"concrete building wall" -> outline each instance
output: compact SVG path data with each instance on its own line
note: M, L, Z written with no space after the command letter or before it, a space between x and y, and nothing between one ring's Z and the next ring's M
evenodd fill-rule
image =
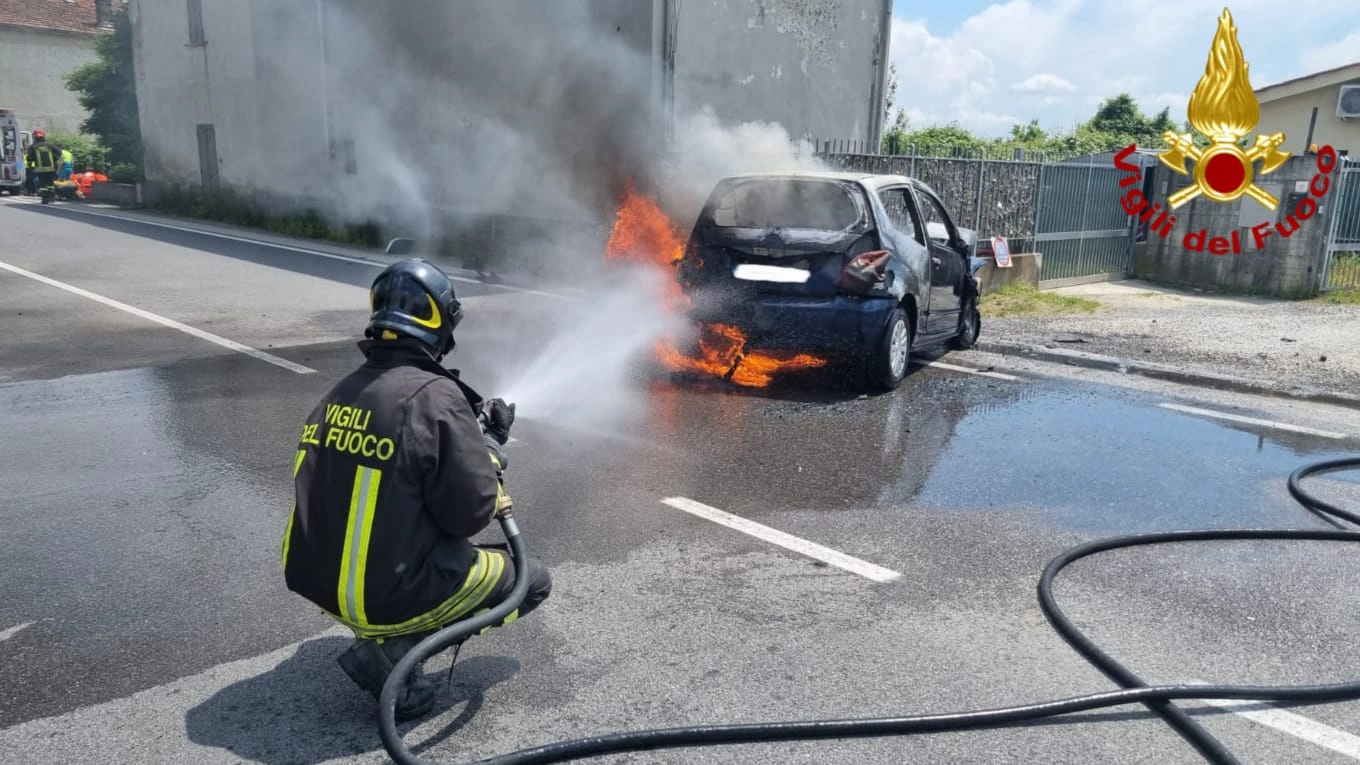
M215 138L218 181L253 189L256 180L257 130L258 109L255 94L259 83L253 71L251 0L230 4L202 3L204 43L191 44L187 2L168 0L134 0L128 8L133 24L134 62L146 176L157 183L202 183L204 167L200 160L198 125L212 125Z
M311 208L352 221L397 219L397 227L416 236L484 223L487 214L531 216L547 221L590 222L618 202L618 178L646 163L636 153L664 151L665 125L647 121L653 115L708 106L729 126L745 121L781 122L792 136L876 136L890 0L833 0L819 4L797 0L580 0L548 6L537 0L500 0L496 6L457 3L423 6L420 12L400 13L372 0L245 0L229 3L202 2L205 45L190 45L186 0L132 0L138 94L149 184L201 181L197 125L214 125L220 182L251 193L271 211ZM498 229L525 230L529 223L517 220Z
M25 131L38 128L50 133L79 133L86 114L75 93L66 89L65 78L74 69L95 59L94 36L8 27L0 27L0 107L15 109Z
M1301 155L1307 150L1308 131L1313 107L1318 107L1318 115L1314 128L1312 142L1320 146L1331 144L1337 150L1348 149L1351 156L1360 156L1360 118L1342 119L1336 116L1340 85L1337 84L1289 96L1261 104L1260 119L1256 132L1267 134L1283 130L1287 139L1282 149ZM1360 78L1346 84L1360 85Z
M1176 222L1167 238L1151 235L1134 249L1133 277L1206 288L1223 287L1288 298L1310 295L1316 292L1337 184L1337 171L1333 171L1328 193L1322 197L1309 220L1300 220L1295 213L1298 200L1290 197L1303 182L1305 191L1318 171L1316 157L1296 156L1257 183L1282 201L1274 212L1247 197L1225 204L1198 198L1174 211ZM1153 183L1152 199L1160 201L1189 184L1185 178L1157 167ZM1186 248L1186 234L1204 231L1204 241L1191 240L1203 249L1198 251ZM1264 247L1258 250L1252 228L1263 225L1268 234L1263 237ZM1212 249L1212 238L1223 237L1217 254ZM1241 252L1231 251L1234 232ZM1297 227L1288 219L1292 214Z
M836 138L868 141L875 146L881 131L881 99L886 77L891 0L670 0L676 15L674 66L676 109L688 113L709 104L723 122L765 121L782 123L793 137Z

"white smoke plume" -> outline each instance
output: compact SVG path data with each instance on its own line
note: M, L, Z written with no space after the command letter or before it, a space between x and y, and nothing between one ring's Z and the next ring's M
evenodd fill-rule
M331 165L342 169L352 144L355 175L334 168L327 192L339 196L338 211L356 223L377 216L398 232L475 261L489 234L500 244L507 274L516 262L538 258L578 277L602 270L604 242L627 183L655 196L685 235L714 181L740 172L824 169L807 145L795 146L782 126L762 123L723 125L711 110L676 115L669 147L651 52L651 4L625 0L497 0L493 3L374 3L369 0L325 0L314 8L294 0L255 0L272 12L273 39L256 25L256 57L276 57L275 72L316 71L315 53L296 44L305 29L325 28L325 82L296 82L297 99L315 99L318 86L325 92L337 155ZM604 398L582 396L586 387L610 392L616 411L634 361L675 325L658 302L634 297L655 294L656 284L610 284L584 313L558 323L558 337L523 339L545 348L539 360L521 371L519 390L537 402L521 416L594 416L553 403ZM498 214L495 233L485 224L487 214Z
M733 172L820 168L809 147L795 147L782 126L759 123L723 125L710 110L675 115L670 147L654 78L649 4L617 0L498 0L494 3L385 4L358 0L327 0L316 7L293 0L267 0L276 34L256 39L256 55L291 62L274 70L285 78L289 69L314 68L315 51L297 44L300 31L325 26L325 82L297 82L299 98L313 98L318 86L325 90L336 154L329 193L338 195L340 211L357 223L378 213L422 240L454 238L491 212L524 218L494 233L509 249L509 260L593 228L609 227L627 181L661 198L679 226L688 225L714 181ZM555 257L599 259L599 253L574 253L575 247L553 247ZM358 178L342 174L351 140ZM543 226L541 221L568 221L565 225Z

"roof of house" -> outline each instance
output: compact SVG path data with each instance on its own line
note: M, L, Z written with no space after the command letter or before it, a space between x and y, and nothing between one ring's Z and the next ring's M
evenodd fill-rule
M1334 86L1353 80L1360 80L1360 60L1353 63L1276 83L1255 90L1259 103L1266 103L1313 90Z
M0 0L0 25L58 32L93 34L99 32L95 0ZM128 0L115 0L112 4L115 10L125 5Z

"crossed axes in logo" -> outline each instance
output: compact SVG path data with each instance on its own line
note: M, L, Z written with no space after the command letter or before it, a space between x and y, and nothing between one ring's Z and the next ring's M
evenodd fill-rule
M1293 155L1278 148L1286 141L1285 135L1279 132L1269 135L1256 135L1254 146L1244 151L1230 140L1217 139L1210 147L1201 149L1195 145L1191 135L1166 131L1163 138L1168 148L1159 155L1159 160L1166 166L1183 175L1189 175L1185 165L1187 158L1197 164L1222 154L1232 154L1242 163L1244 179L1251 179L1254 162L1263 160L1261 174L1265 175L1278 168ZM1272 210L1279 204L1279 199L1252 182L1234 193L1213 189L1211 196L1221 196L1220 201L1228 201L1243 193ZM1198 182L1172 194L1167 200L1174 210L1205 192L1207 183ZM1203 173L1198 171L1196 181L1202 181Z

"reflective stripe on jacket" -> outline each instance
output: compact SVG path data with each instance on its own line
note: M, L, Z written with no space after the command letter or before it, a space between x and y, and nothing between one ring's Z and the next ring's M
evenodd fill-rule
M491 523L501 485L497 471L468 395L454 373L441 366L413 341L361 342L369 361L339 382L312 411L304 424L294 463L296 502L281 543L286 586L363 635L397 634L475 605L495 585L498 562L476 552L469 540Z
M37 173L55 172L57 168L57 153L49 146L41 142L30 147L30 165L32 170Z

